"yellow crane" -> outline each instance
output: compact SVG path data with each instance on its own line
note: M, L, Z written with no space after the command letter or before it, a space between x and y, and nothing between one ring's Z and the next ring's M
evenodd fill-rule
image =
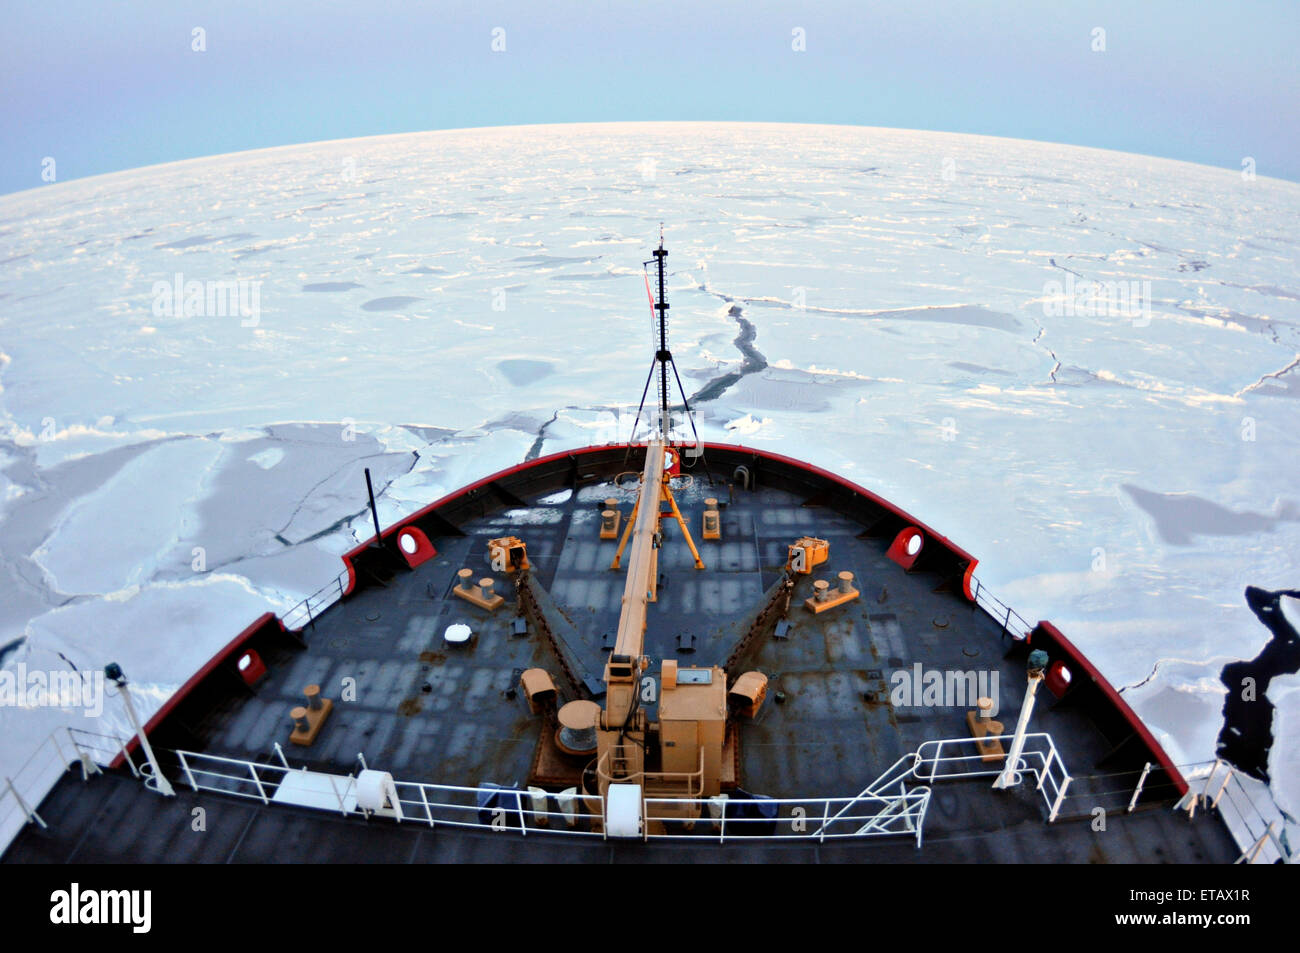
M662 500L668 499L699 570L704 567L687 526L672 496L664 460L669 448L658 438L648 443L637 502L612 568L616 568L626 546L628 559L616 641L605 667L606 696L597 731L597 770L602 795L611 783L639 784L645 793L665 796L708 797L720 791L722 753L725 740L727 709L725 672L717 666L679 669L675 660L663 660L657 693L653 681L643 685L643 674L651 665L643 653L648 607L656 598L662 513ZM651 724L641 703L655 700L658 704L658 721Z

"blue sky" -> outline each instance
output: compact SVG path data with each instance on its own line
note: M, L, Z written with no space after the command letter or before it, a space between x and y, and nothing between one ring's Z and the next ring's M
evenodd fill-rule
M428 129L549 122L657 119L798 121L935 129L1064 142L1184 159L1234 169L1254 157L1258 174L1300 181L1300 2L1035 2L773 3L761 0L642 3L588 1L383 3L145 0L29 3L5 0L0 49L0 193L42 186L42 160L53 156L58 181L167 161L291 143ZM194 27L206 31L206 52L191 50ZM505 52L491 50L494 28L504 29ZM1092 50L1096 27L1105 29L1105 52ZM792 50L793 29L804 30L806 50Z

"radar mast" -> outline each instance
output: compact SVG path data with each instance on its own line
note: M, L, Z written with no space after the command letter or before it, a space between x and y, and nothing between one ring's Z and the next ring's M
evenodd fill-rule
M677 385L682 408L690 425L694 443L692 449L697 451L690 456L702 456L703 452L695 426L695 422L668 343L668 330L667 313L670 307L666 298L666 270L665 263L668 253L664 247L663 227L661 222L659 247L652 252L657 272L657 297L651 289L648 269L646 273L646 288L651 307L656 348L629 441L635 440L636 430L645 406L651 379L657 379L657 418L652 425L652 436L667 444L672 444L672 410L670 403L669 368ZM647 270L651 261L647 260L643 265Z

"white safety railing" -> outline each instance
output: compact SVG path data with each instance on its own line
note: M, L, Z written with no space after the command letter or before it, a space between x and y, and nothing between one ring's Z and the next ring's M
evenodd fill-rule
M286 629L297 631L313 624L316 616L335 603L342 600L347 584L349 574L345 571L320 589L282 613L280 618Z
M1242 850L1236 863L1296 863L1296 855L1287 843L1283 830L1283 817L1273 804L1266 784L1243 774L1221 759L1216 759L1208 769L1188 776L1189 790L1176 806L1193 817L1198 807L1215 808ZM1204 784L1198 784L1203 776Z
M720 795L709 798L642 797L642 839L791 840L829 840L883 836L912 836L920 848L933 782L993 778L1004 771L1005 756L987 762L972 737L932 740L899 759L855 797L743 799ZM573 789L554 794L535 787L515 789L388 781L383 804L371 809L360 805L357 772L342 775L291 767L278 743L269 762L260 762L181 750L170 752L189 788L249 799L368 817L378 814L402 822L529 834L546 832L605 838L605 800ZM148 779L127 752L125 739L64 727L53 733L0 787L0 847L7 846L27 822L47 826L36 807L64 771L79 766L85 779L120 754L135 776ZM1197 783L1178 806L1193 814L1199 805L1217 809L1243 850L1239 862L1295 862L1280 824L1259 809L1260 798L1267 800L1267 787L1241 775L1225 762L1218 761L1194 778ZM1049 734L1027 734L1016 773L1042 793L1049 823L1057 820L1073 779ZM1136 803L1151 766L1141 772L1129 805ZM1010 734L981 740L1010 743ZM366 770L365 758L358 754L357 765Z
M855 797L823 798L775 798L756 800L738 800L722 795L711 798L643 798L643 840L664 839L698 839L702 836L716 837L719 843L731 840L817 840L905 835L915 837L918 849L922 844L922 828L931 793L929 788L920 787L889 796L862 794Z
M711 797L642 797L642 839L708 839L819 840L903 835L914 837L920 848L933 781L994 776L1002 772L1002 762L988 763L977 750L968 754L976 739L960 738L925 742L917 752L904 755L855 797L818 797L738 799L724 794ZM604 837L604 800L569 790L556 795L537 788L510 789L393 781L384 809L368 810L358 806L358 778L291 768L279 744L275 745L276 762L257 762L187 751L173 752L189 787L263 801L369 816L376 813L399 821L518 832L553 831ZM1055 821L1071 779L1049 734L1027 734L1018 771L1041 792L1048 809L1048 822ZM1009 742L1011 735L988 739Z
M1008 605L992 594L977 577L972 577L974 603L984 610L991 617L1002 625L1004 634L1022 641L1035 627Z
M909 793L903 781L912 778L917 759L916 753L910 753L901 757L858 795L846 804L834 815L825 815L821 826L815 833L819 835L831 825L837 822L860 801L886 795L891 795L896 798ZM918 846L920 846L920 832L918 824Z
M912 836L920 847L933 782L992 778L1002 773L1006 756L987 762L971 737L932 740L900 758L856 797L734 799L724 794L709 798L642 797L642 839L788 840ZM264 763L184 751L173 752L189 787L273 803L303 806L369 817L376 813L398 821L520 833L547 832L604 837L604 800L572 790L556 794L537 788L512 789L395 781L386 810L370 811L357 806L357 778L291 768L278 744L274 748L278 763ZM1217 761L1202 785L1180 803L1192 813L1199 804L1218 808L1243 849L1242 862L1294 861L1277 826L1261 813L1234 770ZM1048 733L1027 733L1017 769L1023 784L1033 784L1044 800L1049 824L1057 820L1073 779ZM1009 746L1012 735L985 738Z
M100 771L97 763L108 763L119 754L123 754L134 775L140 773L131 759L122 739L70 727L55 729L40 743L24 763L10 774L0 777L0 852L7 848L29 822L45 828L48 824L38 811L39 805L65 772L75 766L81 769L83 780Z
M210 791L254 800L334 811L342 815L385 816L403 822L520 833L552 832L603 838L605 802L600 796L580 794L574 789L556 794L537 788L510 789L392 781L393 793L382 810L367 810L358 806L356 774L341 776L290 767L278 745L274 751L278 762L264 763L188 751L174 751L184 781L195 791ZM779 840L856 838L905 835L915 837L919 848L930 792L928 788L907 789L900 783L886 794L863 793L856 797L741 800L722 795L712 798L643 798L643 839L712 837L724 844L728 838ZM761 808L773 816L753 816Z
M602 797L567 793L555 794L532 788L513 789L392 781L395 798L389 797L386 808L372 811L358 805L358 778L353 774L342 776L290 767L278 745L274 751L280 763L263 763L187 751L174 751L185 781L194 791L211 791L259 801L339 812L342 816L386 816L400 822L522 833L551 832L604 837L600 824L590 825L590 818L603 818L604 804ZM357 757L364 769L364 758Z
M1005 756L987 761L976 745L980 742L1002 742L1004 748L1009 748L1014 735L999 735L976 739L972 737L926 741L917 751L913 776L919 781L928 783L941 780L965 779L998 776L1005 770ZM1072 779L1060 756L1050 735L1046 733L1025 734L1023 749L1014 772L1019 775L1028 775L1042 795L1047 806L1049 823L1056 820Z

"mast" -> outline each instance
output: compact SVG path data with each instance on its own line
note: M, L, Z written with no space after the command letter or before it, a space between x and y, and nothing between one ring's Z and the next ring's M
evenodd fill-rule
M654 429L658 438L665 444L670 444L672 430L670 412L669 368L671 367L687 420L690 424L695 443L688 456L703 458L703 453L695 423L672 354L668 347L667 326L667 313L670 307L666 299L666 272L665 261L668 254L664 246L663 230L661 222L659 247L652 252L657 268L657 300L650 287L648 271L646 275L646 288L657 333L656 349L629 440L629 454L644 407L650 383L658 369L658 424ZM711 486L714 482L705 469Z
M671 428L670 424L668 398L668 367L673 358L667 344L667 313L669 306L666 300L665 277L665 260L668 254L664 248L662 228L661 224L660 246L652 253L657 260L658 300L654 305L658 320L659 344L656 356L660 372L660 385L659 389L660 405L659 426L662 437L666 442Z

